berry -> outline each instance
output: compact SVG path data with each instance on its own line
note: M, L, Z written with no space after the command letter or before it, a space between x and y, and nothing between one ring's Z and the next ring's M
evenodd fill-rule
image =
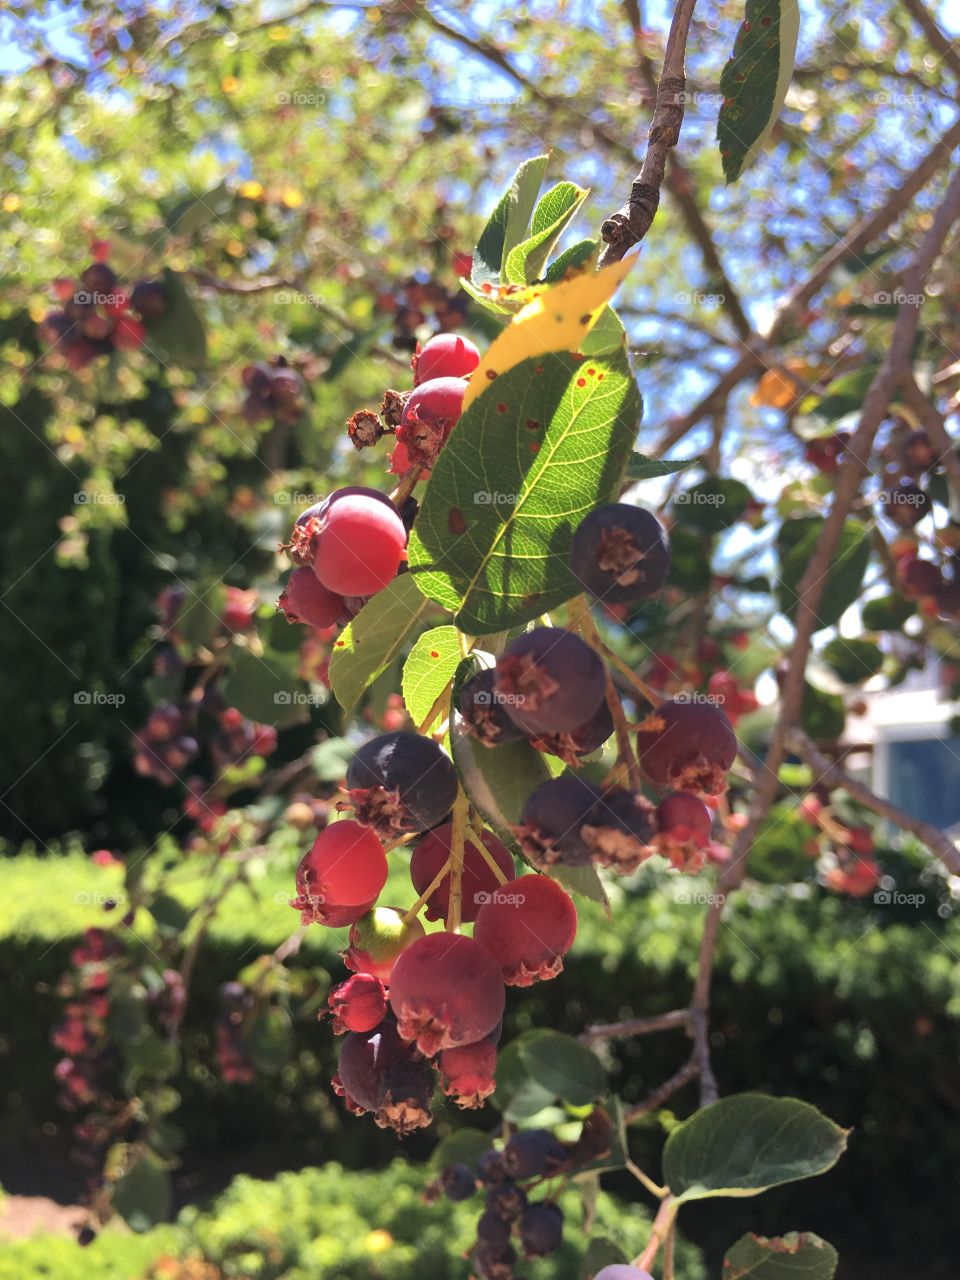
M304 924L314 921L330 924L330 914L343 908L366 907L378 896L387 878L387 861L382 845L373 831L357 822L346 820L331 824L319 833L311 849L301 861L297 869L296 880L298 896L291 905L300 910Z
M516 829L522 850L534 864L539 866L560 863L567 865L582 865L590 861L590 853L581 833L600 795L599 789L575 774L567 773L540 784L526 800L521 815L521 823Z
M433 1087L433 1073L412 1047L401 1039L394 1024L387 1019L369 1033L348 1033L339 1056L337 1073L332 1084L352 1113L373 1112L378 1127L392 1128L401 1136L428 1125L432 1119L429 1103Z
M902 446L901 455L903 463L909 470L924 471L931 469L937 462L937 455L925 431L917 430L909 435Z
M935 598L938 617L946 621L960 619L960 583L956 582L942 584L935 593Z
M480 353L477 347L468 339L456 334L444 333L433 337L414 356L411 363L414 371L416 385L440 378L467 378L480 363Z
M277 603L277 607L283 612L288 622L305 624L321 630L335 624L343 611L343 598L323 586L311 568L299 567L292 572Z
M440 1185L447 1198L454 1202L458 1202L468 1199L476 1192L476 1178L469 1166L463 1163L456 1163L445 1168L440 1175Z
M581 757L591 754L602 746L614 732L613 717L605 698L597 710L586 722L568 733L544 734L533 739L532 743L537 749L556 755L572 766L577 764Z
M884 492L880 497L884 512L890 520L902 528L911 528L918 524L927 514L931 506L931 501L928 495L913 481L904 478L894 487Z
M440 451L460 417L464 395L468 384L464 379L457 377L440 377L421 382L407 398L396 434L397 442L404 445L411 463L432 467Z
M547 1202L543 1202L528 1206L520 1218L519 1231L525 1255L528 1259L547 1256L558 1249L562 1241L563 1221L563 1213L557 1205Z
M514 1180L522 1181L540 1177L559 1168L566 1161L566 1154L562 1145L547 1129L519 1130L512 1136L504 1147L502 1158L507 1175Z
M259 603L259 594L254 590L244 590L233 587L226 587L227 597L222 619L225 629L232 634L248 630L254 625L256 608Z
M478 1161L478 1175L481 1181L489 1186L503 1181L507 1176L502 1157L502 1153L492 1148L483 1153Z
M313 570L326 589L344 596L369 596L386 586L396 575L401 562L406 557L406 531L395 509L383 502L365 495L348 495L331 502L319 520L312 563Z
M643 508L618 503L599 507L586 516L574 533L569 552L570 566L574 576L585 590L597 599L609 604L633 603L649 597L663 585L670 563L669 545L663 529L653 514Z
M442 821L450 811L456 797L457 779L453 764L434 740L409 731L399 731L381 735L361 746L349 765L346 777L346 786L358 820L373 827L384 836L427 830Z
M486 1201L487 1209L507 1221L511 1221L519 1217L526 1207L527 1201L525 1191L512 1180L508 1178L493 1185L487 1193Z
M665 796L657 806L656 815L657 834L654 839L654 844L660 852L670 859L672 865L679 870L695 871L702 867L704 860L704 852L709 844L713 821L712 814L699 798L689 792L677 792Z
M613 788L603 793L581 829L581 833L595 864L612 868L621 874L629 874L654 852L650 845L655 832L654 808L644 797L621 788Z
M116 320L112 335L114 346L120 350L134 350L143 345L146 337L146 331L144 326L141 322L130 316L121 315Z
M712 796L725 790L727 772L733 764L737 750L737 740L729 720L720 709L706 702L668 701L653 710L642 723L637 734L638 759L645 774L655 785L689 791L704 791Z
M443 1090L446 1095L454 1098L461 1108L472 1109L482 1105L483 1100L491 1095L495 1088L496 1046L488 1036L473 1043L443 1050L439 1058L439 1068Z
M906 597L913 600L934 595L943 583L939 567L932 562L915 555L907 555L896 562L896 576L898 584Z
M475 840L465 839L461 886L461 920L465 923L474 922L482 906L497 890L501 882L482 854ZM452 833L452 824L446 824L427 833L417 845L411 859L410 870L411 880L418 896L427 890L450 856ZM506 879L512 879L515 872L513 858L500 840L492 832L484 831L479 839ZM450 879L449 874L425 901L426 915L429 920L445 919L449 911Z
M499 968L492 956L478 942L462 935L434 933L416 941L401 954L391 976L389 1000L403 1038L415 1042L423 1053L431 1057L440 1050L475 1043L494 1029L503 1014L505 995Z
M328 998L329 1010L333 1017L333 1029L335 1034L370 1031L380 1024L386 1013L386 995L384 986L378 977L359 972L333 989Z
M350 929L348 949L341 954L347 968L355 972L373 975L384 983L388 982L397 958L406 947L424 935L423 925L415 917L405 924L402 912L391 907L377 906L354 923Z
M639 1268L624 1264L612 1264L605 1267L595 1275L594 1280L653 1280L652 1276L646 1271Z
M331 507L340 500L349 497L363 497L382 502L388 509L396 514L396 509L388 496L379 490L362 486L347 486L335 491L326 498L304 510L295 521L288 547L292 559L299 565L312 565L316 553L319 536ZM265 366L268 372L272 376L271 366Z
M507 714L504 706L498 699L494 689L496 672L491 668L480 672L462 685L458 697L458 706L468 731L485 746L490 747L521 740L526 736L524 730L514 723Z
M572 899L555 881L543 876L524 875L498 888L487 903L480 908L474 931L474 939L493 955L499 963L505 984L516 986L530 986L534 981L554 978L563 969L563 958L573 943L577 927L577 915Z
M497 1214L488 1210L479 1219L477 1225L477 1241L491 1251L500 1252L508 1248L511 1234L510 1224Z
M130 301L133 308L138 311L144 320L155 320L165 313L168 303L165 288L158 280L141 280L136 283L132 291Z
M601 659L585 642L571 632L552 627L536 629L517 638L506 647L496 666L495 691L511 720L529 734L567 732L575 729L594 715L605 695L606 677Z
M509 1245L503 1249L496 1249L479 1241L474 1256L474 1260L480 1280L514 1280L514 1265L516 1261L516 1253Z
M105 262L92 262L82 273L80 278L85 290L92 294L99 295L105 295L114 292L118 280L116 273Z

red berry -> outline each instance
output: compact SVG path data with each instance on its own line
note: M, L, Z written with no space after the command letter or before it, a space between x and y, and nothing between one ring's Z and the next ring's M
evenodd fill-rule
M250 629L254 625L256 608L259 602L259 593L254 590L245 590L233 587L227 587L227 598L222 620L227 631L233 634Z
M702 791L712 795L720 794L726 787L726 774L736 758L737 742L732 726L723 711L707 702L665 701L645 718L637 734L638 759L645 774L654 784L679 790Z
M412 359L416 386L432 380L443 378L467 378L480 363L480 351L469 339L453 333L443 333L432 337Z
M439 1068L443 1092L454 1099L461 1108L472 1109L480 1106L495 1090L496 1046L488 1037L476 1042L443 1050L439 1059Z
M348 1031L367 1032L379 1025L386 1013L386 994L384 985L378 978L366 973L357 973L333 989L328 998L329 1010L333 1017L333 1029L335 1034L342 1034Z
M596 652L577 636L560 628L543 627L524 634L511 642L497 661L494 694L512 721L529 734L569 732L584 724L598 709L605 695L606 676L602 662Z
M336 1093L343 1097L348 1109L356 1114L373 1111L378 1127L392 1128L401 1136L427 1125L432 1121L429 1105L434 1083L432 1071L411 1046L402 1041L393 1022L386 1020L369 1033L349 1033L340 1052L337 1074L332 1081Z
M331 914L341 914L343 908L368 907L380 893L387 878L387 859L381 844L373 830L354 821L344 820L332 824L319 833L311 849L299 863L296 878L298 896L291 905L301 911L304 923L315 921L331 924Z
M320 520L313 557L313 570L326 589L344 596L368 596L383 588L395 577L406 552L406 531L400 518L391 505L365 495L348 495L331 502Z
M461 886L461 918L464 923L473 922L484 903L501 883L472 838L465 841ZM448 823L427 833L417 845L411 858L410 873L413 886L418 896L425 892L450 856L453 825ZM512 879L515 873L513 858L500 840L492 832L484 831L481 837L482 843L506 879ZM449 911L450 879L449 874L426 900L426 915L429 920L445 919Z
M572 899L557 883L547 877L532 874L519 877L499 887L480 909L474 930L474 939L498 960L505 983L516 986L529 986L536 981L554 978L563 969L563 957L572 946L577 928L577 915Z
M302 623L320 629L335 625L343 610L343 598L323 586L311 568L299 567L292 572L276 605L290 623Z
M121 350L134 350L143 345L146 337L146 329L141 322L132 317L121 314L117 316L113 330L112 336L115 347Z
M472 1043L484 1037L496 1026L503 1014L505 994L498 963L479 943L462 935L435 933L418 940L401 954L392 972L389 998L402 1037L416 1042L421 1051L431 1057L440 1050Z
M933 596L942 585L942 577L939 567L932 562L915 555L907 555L896 562L896 575L897 581L904 595L911 599Z
M656 808L657 833L654 843L659 852L668 858L675 869L694 872L704 867L713 821L711 812L698 797L689 792L677 792L665 796Z
M415 918L404 924L403 913L393 907L377 906L354 923L349 933L349 947L341 954L347 968L355 972L374 975L384 983L388 983L397 958L406 947L424 935L423 925Z
M443 377L421 382L409 396L404 406L401 423L396 432L396 440L405 446L411 462L432 467L441 449L460 417L464 395L468 384L462 378Z

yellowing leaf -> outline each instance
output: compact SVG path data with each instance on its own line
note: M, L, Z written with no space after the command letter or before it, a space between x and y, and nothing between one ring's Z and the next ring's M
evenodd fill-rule
M555 285L533 289L534 296L490 346L471 378L463 403L465 411L493 379L531 357L557 352L576 352L635 261L634 255L595 272L589 272Z
M293 209L302 205L304 198L300 191L291 187L287 187L281 193L281 201L289 208Z
M253 180L242 183L238 190L238 194L245 199L257 200L263 197L264 191L262 184Z
M233 94L239 87L239 82L237 78L233 76L227 76L222 79L221 84L222 91L227 94Z
M751 405L782 409L786 409L794 403L801 389L800 384L785 373L776 369L771 369L763 374L750 396Z

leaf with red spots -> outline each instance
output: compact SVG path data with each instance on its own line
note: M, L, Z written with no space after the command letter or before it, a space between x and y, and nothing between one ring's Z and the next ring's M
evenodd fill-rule
M573 532L590 509L617 496L640 420L641 401L624 352L583 362L571 354L550 354L528 359L503 372L465 411L433 471L409 544L410 575L425 594L455 612L461 629L480 636L524 623L576 594L577 588L566 561ZM464 531L452 536L448 516L452 507L463 513ZM529 420L543 425L536 433L526 427Z
M454 626L446 625L424 632L413 646L405 661L402 676L402 693L407 710L416 725L421 724L446 685L452 678L461 659L460 635Z
M720 88L723 98L718 117L717 137L725 177L728 183L733 183L755 158L777 120L790 85L796 53L800 17L798 0L746 0L745 19L738 32L732 55L721 73Z

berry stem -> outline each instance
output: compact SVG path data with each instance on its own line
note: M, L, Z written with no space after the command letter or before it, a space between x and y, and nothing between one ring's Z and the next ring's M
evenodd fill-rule
M417 726L417 732L425 735L441 713L451 694L452 684L452 679L444 687L421 724Z
M462 788L458 788L458 793L452 810L451 851L450 857L451 869L451 879L449 903L446 925L447 932L455 933L459 931L461 920L462 894L462 877L468 816L469 800ZM481 841L480 848L484 849Z
M411 495L420 479L424 467L418 463L411 466L409 470L401 479L397 486L388 496L397 508L404 503Z
M476 845L485 861L497 878L498 883L502 885L508 883L508 878L487 849L482 840L482 829L478 830L474 826L478 839Z
M452 856L443 865L426 889L412 906L405 912L402 918L403 925L408 925L417 915L427 900L441 884L451 870Z
M644 1251L630 1265L649 1272L662 1245L672 1232L673 1224L679 1205L675 1197L668 1195L661 1203L652 1226L651 1237Z
M659 1186L641 1169L632 1160L628 1160L626 1164L627 1170L654 1196L659 1200L664 1200L669 1194L669 1190L665 1187Z

